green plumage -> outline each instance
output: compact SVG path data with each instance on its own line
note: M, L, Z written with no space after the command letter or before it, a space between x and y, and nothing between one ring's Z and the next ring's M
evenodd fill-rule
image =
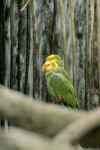
M53 71L46 72L46 76L47 86L49 94L53 97L53 101L60 103L58 102L62 100L60 99L59 99L58 95L63 97L64 101L65 104L70 106L74 108L78 107L77 106L77 98L75 93L75 89L73 87L71 78L69 77L67 73L62 67L58 67L58 68L51 70Z

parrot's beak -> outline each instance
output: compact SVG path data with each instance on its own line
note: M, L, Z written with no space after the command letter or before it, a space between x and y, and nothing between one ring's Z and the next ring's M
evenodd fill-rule
M46 70L43 64L42 71L42 72L46 72Z

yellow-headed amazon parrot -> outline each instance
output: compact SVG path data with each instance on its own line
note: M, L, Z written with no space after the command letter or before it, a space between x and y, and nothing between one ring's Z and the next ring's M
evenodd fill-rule
M76 95L75 90L73 87L71 78L69 77L67 73L62 66L61 68L59 64L60 63L58 63L54 60L50 61L48 60L43 64L42 71L46 73L45 74L47 85L48 90L49 94L53 97L53 101L57 102L55 103L60 103L63 99L64 104L70 107L75 108L77 107L77 99Z

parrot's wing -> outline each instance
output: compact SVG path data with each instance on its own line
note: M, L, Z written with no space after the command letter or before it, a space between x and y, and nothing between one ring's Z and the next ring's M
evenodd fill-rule
M59 100L53 88L50 83L51 78L51 74L46 78L47 84L48 93L50 94L50 95L53 101L57 102Z
M65 68L59 67L60 68L56 69L58 73L59 73L63 74L66 79L72 84L72 80L68 74L64 69Z
M49 81L50 87L52 87L53 90L56 95L63 96L65 101L67 102L65 103L72 105L74 108L77 104L77 99L75 93L75 91L72 84L71 85L71 81L70 83L68 79L67 81L67 79L63 74L55 72L52 72L52 76L51 74Z

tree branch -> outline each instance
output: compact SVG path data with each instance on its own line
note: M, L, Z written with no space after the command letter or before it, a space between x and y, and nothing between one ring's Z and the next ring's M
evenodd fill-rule
M59 136L62 136L63 134L63 130L66 126L68 128L64 131L65 133L66 130L67 134L64 139L66 140L66 136L68 136L67 140L71 141L71 143L80 143L86 146L92 146L97 147L100 143L100 120L99 118L100 114L99 110L95 112L75 111L68 109L67 108L54 105L41 102L33 100L33 99L23 95L24 94L18 94L18 92L15 92L0 86L0 119L7 119L13 125L20 126L20 127L37 133L51 137L52 137L56 136L57 141L59 140ZM62 131L62 135L60 132ZM57 133L58 134L58 138L57 135Z
M51 150L49 149L56 150L67 150L65 149L71 150L75 150L75 148L68 144L59 144L57 145L50 140L50 139L46 137L47 138L41 137L41 136L34 133L34 134L24 130L16 128L11 128L7 131L9 132L5 132L5 131L0 129L0 149L7 150L17 150L15 149L20 150Z
M73 145L80 143L80 142L82 139L84 142L85 138L83 140L83 137L84 137L91 131L97 127L100 126L100 108L97 109L93 111L89 112L79 119L75 121L56 136L54 141L57 141L59 143L65 143L67 142L71 144L75 144ZM96 140L98 139L93 140L96 141ZM99 139L97 140L99 141ZM100 143L97 143L99 144L100 144ZM94 145L94 142L93 143Z
M22 128L27 129L31 131L36 131L34 132L40 133L44 135L52 137L54 136L65 127L71 123L75 120L79 118L85 113L83 112L74 111L70 109L70 112L66 107L62 107L55 105L44 103L37 100L35 100L24 95L20 93L13 91L10 90L6 88L1 87L0 90L0 118L8 120L11 124L22 127Z
M20 150L34 150L32 149L37 150L37 149L40 150L46 150L47 145L48 147L49 141L49 140L39 136L35 134L33 134L27 131L22 130L22 129L11 128L7 131L9 132L5 132L5 131L0 129L0 149L3 148L3 150L17 150L15 149Z

